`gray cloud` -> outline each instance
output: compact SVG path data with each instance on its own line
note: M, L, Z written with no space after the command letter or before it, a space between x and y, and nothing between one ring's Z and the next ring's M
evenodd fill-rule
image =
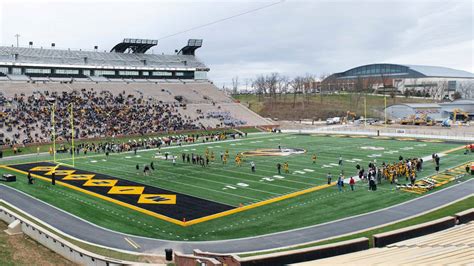
M170 53L182 46L188 38L204 38L204 47L198 51L198 56L212 69L209 77L220 86L224 83L229 85L232 77L238 75L241 81L252 78L261 73L279 72L291 76L308 73L319 74L341 71L358 65L379 62L441 65L473 72L472 52L473 42L473 1L296 1L288 0L278 5L177 36L161 40L154 53ZM20 2L0 3L0 41L2 45L11 45L14 41L13 34L20 33L23 46L31 39L39 46L49 46L50 42L56 42L58 47L90 49L95 45L107 50L124 37L157 38L268 4L274 1L219 1L99 2Z

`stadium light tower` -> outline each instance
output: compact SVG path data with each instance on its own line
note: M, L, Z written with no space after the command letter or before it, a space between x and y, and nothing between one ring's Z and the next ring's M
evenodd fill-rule
M13 35L16 37L17 47L19 47L19 37L22 35L17 34Z

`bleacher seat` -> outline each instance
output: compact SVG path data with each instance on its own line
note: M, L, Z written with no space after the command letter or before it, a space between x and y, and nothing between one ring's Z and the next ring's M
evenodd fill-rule
M325 259L296 264L301 266L306 265L474 265L474 222L458 226L439 232L389 245L383 248L373 248L365 251L357 252Z

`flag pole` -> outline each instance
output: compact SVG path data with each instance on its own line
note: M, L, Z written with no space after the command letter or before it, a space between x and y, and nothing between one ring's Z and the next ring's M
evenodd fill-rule
M72 164L74 168L75 166L75 152L74 135L74 127L73 110L73 103L71 103L70 106L70 114L71 132L71 138L72 144L71 142L72 150Z
M364 121L364 125L366 128L367 120L367 99L365 96L364 101L364 119L365 117Z
M53 162L56 163L56 138L55 121L55 103L53 103L52 108L51 121L52 119L52 126L53 144Z

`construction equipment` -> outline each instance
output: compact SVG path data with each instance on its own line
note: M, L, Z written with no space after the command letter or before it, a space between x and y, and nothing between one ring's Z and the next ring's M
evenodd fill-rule
M432 119L429 117L428 116L426 123L427 126L432 126L436 125L436 121Z
M451 127L452 120L448 118L449 119L446 119L441 123L442 127Z
M453 112L453 116L452 120L454 125L458 119L458 115L462 115L463 117L463 121L461 122L465 123L469 121L469 114L460 109L454 109Z
M354 122L356 117L356 113L355 112L347 111L346 114L346 118L345 116L344 121L345 123L349 122L350 117L351 119L351 121Z
M409 115L411 116L402 119L400 123L403 125L413 125L416 117L416 115Z
M426 125L427 123L427 116L426 114L422 114L420 117L416 117L414 120L414 125Z

